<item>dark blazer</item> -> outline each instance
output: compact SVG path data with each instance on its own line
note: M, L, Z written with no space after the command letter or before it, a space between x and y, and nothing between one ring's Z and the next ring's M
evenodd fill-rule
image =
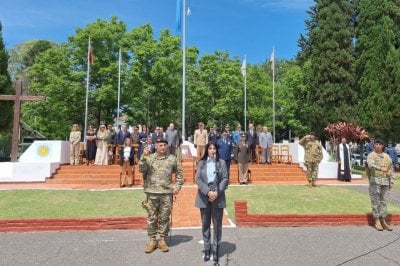
M123 145L125 141L126 138L130 138L130 133L129 131L123 132L122 130L118 132L117 137L117 144L119 145Z
M210 190L208 185L207 174L207 162L204 160L200 160L197 165L196 182L198 187L198 191L197 196L195 202L195 207L200 208L206 208L208 204L208 199L207 194ZM216 170L217 172L216 177L218 185L218 196L216 200L212 203L212 207L219 208L225 208L226 206L225 190L227 189L229 180L228 179L228 174L226 166L225 161L220 159L216 163Z
M250 133L250 130L246 131L246 140L249 144L251 146L256 146L254 145L258 144L258 139L256 130L253 130L253 134Z
M133 164L134 166L134 147L131 147L131 148L129 159L131 167ZM120 153L120 164L122 167L124 160L124 148L126 146L123 146L122 148L121 146Z
M226 140L225 143L223 138L221 138L217 140L217 145L218 151L220 158L226 161L231 161L231 155L232 145L232 141L228 138L224 139Z

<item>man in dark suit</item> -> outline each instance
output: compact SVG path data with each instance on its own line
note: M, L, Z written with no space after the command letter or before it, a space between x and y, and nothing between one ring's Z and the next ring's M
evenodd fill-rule
M223 137L217 140L217 145L218 151L220 158L224 160L225 161L228 174L228 178L230 175L230 169L232 149L232 142L230 138L229 140L228 133L229 132L224 131L221 136Z
M228 188L228 174L224 160L218 158L218 152L215 144L211 143L207 144L205 154L197 165L196 182L198 187L198 191L194 206L200 209L202 224L202 232L204 243L204 261L209 261L212 253L214 262L218 262L218 251L221 240L222 232L222 226L223 210L226 206L225 190ZM212 219L214 228L212 246L211 243L211 235L210 231L211 219Z
M246 133L246 141L248 142L250 149L250 160L252 163L256 162L256 145L258 144L257 142L258 140L257 133L254 129L254 127L253 123L249 123L249 129Z
M118 132L117 137L117 144L119 145L123 145L125 141L126 138L130 138L130 133L127 129L127 127L124 123L124 125L122 125L122 127L121 131Z

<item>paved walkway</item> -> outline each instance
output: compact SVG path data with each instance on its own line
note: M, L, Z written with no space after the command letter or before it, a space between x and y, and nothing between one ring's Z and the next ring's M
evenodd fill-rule
M224 228L222 234L222 241L220 251L220 265L242 266L255 265L303 266L338 265L358 265L362 266L391 265L400 265L400 227L395 227L393 232L384 231L379 232L370 227L346 227L317 227L311 228L297 227L237 228ZM201 235L200 229L177 229L172 231L172 239L169 253L164 253L157 250L150 254L145 254L144 251L148 238L144 230L97 231L30 233L0 233L0 265L13 265L26 266L34 265L67 266L84 265L109 266L140 265L163 266L212 265L212 262L203 263L202 254L203 246L200 241Z

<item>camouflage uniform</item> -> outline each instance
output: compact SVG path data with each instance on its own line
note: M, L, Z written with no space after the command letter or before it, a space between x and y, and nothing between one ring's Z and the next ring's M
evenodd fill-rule
M389 186L392 181L392 163L390 158L385 152L377 153L374 151L369 154L367 158L369 183L369 193L371 201L372 214L375 219L380 218L386 217L387 213L387 206L386 204L389 191ZM390 170L386 174L381 169L386 168Z
M300 145L304 147L305 151L304 162L305 160L305 165L307 168L307 177L309 184L313 184L315 185L316 180L318 176L318 167L323 157L322 148L320 142L317 140L310 140L305 137L303 137L299 142Z
M172 155L166 155L158 158L156 153L148 156L142 156L139 162L139 171L147 177L144 181L144 191L147 195L148 217L148 235L151 237L155 237L158 230L160 236L164 237L168 235L169 229L169 218L172 206L172 196L173 188L172 173L176 172L176 188L179 190L183 184L183 170L178 160Z

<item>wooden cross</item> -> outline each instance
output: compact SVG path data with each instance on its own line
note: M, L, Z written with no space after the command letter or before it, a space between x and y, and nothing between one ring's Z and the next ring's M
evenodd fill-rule
M22 95L22 82L17 80L15 87L15 91L16 91L15 95L0 95L0 100L7 101L14 101L14 109L13 126L13 130L11 150L11 162L16 162L17 160L19 140L19 130L21 110L21 101L44 101L46 97L42 96L36 96Z

